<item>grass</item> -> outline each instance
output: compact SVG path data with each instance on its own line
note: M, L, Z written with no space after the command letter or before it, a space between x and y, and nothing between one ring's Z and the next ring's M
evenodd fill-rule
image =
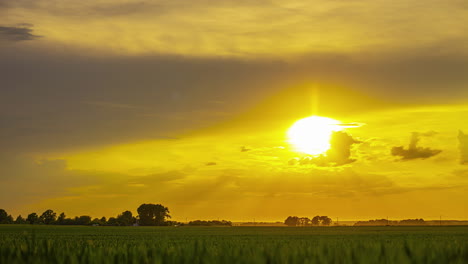
M66 226L0 225L0 263L71 263L191 263L317 263L468 263L468 227L332 227L328 228L310 227L305 228L283 227L102 227Z

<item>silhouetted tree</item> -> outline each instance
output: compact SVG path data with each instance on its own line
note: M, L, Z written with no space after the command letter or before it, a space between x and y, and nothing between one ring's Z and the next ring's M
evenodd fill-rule
M288 226L297 226L299 221L299 218L296 216L290 216L283 222Z
M317 216L313 217L311 221L312 225L314 225L318 226L320 223L320 216Z
M309 226L311 222L311 220L307 217L301 217L293 216L289 216L284 222L286 225L291 226Z
M45 224L48 225L54 223L56 219L56 214L53 210L49 209L42 213L42 215L40 217L40 221Z
M104 217L100 218L102 219L97 218L93 219L91 223L93 225L105 226L107 223L106 218Z
M393 221L386 219L374 219L376 220L363 221L359 221L354 224L354 226L383 226L394 225L398 225L398 221Z
M129 211L124 211L123 213L117 216L117 223L118 221L119 225L126 226L131 226L133 223L133 216L131 212Z
M327 216L321 216L320 219L321 224L324 225L328 226L332 223L332 219Z
M190 221L188 224L188 225L193 226L232 226L232 222L231 221L223 220L219 221L219 220L206 221L200 220L196 220L194 221ZM175 223L173 224L177 224L179 223Z
M324 225L328 226L332 223L332 219L327 216L315 216L311 221L312 225L318 226L319 225Z
M299 220L298 225L301 226L306 226L310 225L311 220L309 218L305 217L303 217L299 218Z
M91 221L91 217L89 216L81 216L79 217L75 217L75 221L74 221L76 225L90 225Z
M36 213L32 213L30 214L29 214L26 220L29 224L35 224L39 223L39 218L37 214Z
M0 209L0 223L2 223L7 220L8 213L7 215L7 213L4 209Z
M57 219L56 223L60 225L66 224L65 223L66 216L64 212L62 212Z
M426 222L422 219L406 219L399 221L398 225L426 225Z
M14 223L17 224L26 224L27 222L20 214L16 219Z
M107 225L112 226L117 226L118 224L118 222L116 218L114 217L110 217L107 222Z
M154 225L158 226L167 225L166 220L166 218L170 218L169 211L169 209L160 204L142 204L137 210L139 217L140 221L139 224L142 225L148 225L146 226Z
M13 220L10 214L9 216L6 211L4 209L0 209L0 224L9 224L13 223Z

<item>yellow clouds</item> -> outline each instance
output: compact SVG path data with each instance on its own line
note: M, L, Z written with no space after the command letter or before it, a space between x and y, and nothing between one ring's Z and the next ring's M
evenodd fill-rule
M467 8L462 8L460 1L427 1L423 4L412 1L324 1L214 1L208 0L192 2L178 0L174 1L54 1L50 0L30 1L25 0L6 5L4 15L5 23L13 24L27 22L35 25L38 33L44 36L43 42L53 46L60 45L94 51L124 54L177 54L193 56L288 56L307 53L321 52L344 53L367 50L382 51L411 48L436 44L453 39L466 39L462 26L466 21Z

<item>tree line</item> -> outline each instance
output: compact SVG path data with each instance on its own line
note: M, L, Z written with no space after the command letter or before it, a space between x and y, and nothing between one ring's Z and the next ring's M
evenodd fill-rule
M216 220L207 221L201 220L194 220L196 221L191 221L187 224L190 226L232 226L232 222L231 221L221 220L222 221Z
M376 220L363 221L359 221L354 224L354 226L379 226L404 225L416 225L418 226L422 225L426 225L426 223L424 219L406 219L398 221L398 220L378 219L374 219Z
M115 217L111 217L108 219L105 217L92 219L92 217L85 215L72 218L67 218L64 212L60 213L57 217L57 213L50 209L45 211L39 215L35 212L31 213L25 218L20 215L14 220L12 216L7 213L4 209L0 209L0 224L34 224L57 225L88 225L111 226L130 226L134 225L151 226L161 226L176 225L177 222L167 220L172 217L170 217L168 208L160 204L142 204L137 209L137 215L133 215L129 210L125 211Z
M310 219L307 217L303 217L291 216L287 217L285 221L284 222L285 225L290 226L328 226L332 223L332 219L327 216L318 216L318 215Z

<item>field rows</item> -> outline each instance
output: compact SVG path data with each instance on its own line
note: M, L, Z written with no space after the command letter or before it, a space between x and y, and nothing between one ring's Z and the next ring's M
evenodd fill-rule
M468 227L340 227L318 228L260 227L105 227L4 225L0 229L0 263L159 263L316 263L468 263Z

